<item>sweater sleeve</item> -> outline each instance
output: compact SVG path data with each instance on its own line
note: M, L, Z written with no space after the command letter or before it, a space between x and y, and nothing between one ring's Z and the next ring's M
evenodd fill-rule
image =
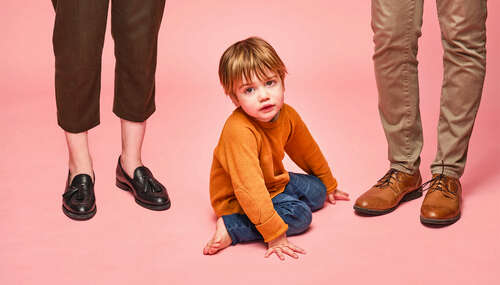
M270 195L265 183L259 160L258 142L255 134L249 127L237 128L228 127L223 132L217 151L218 159L222 167L226 172L230 176L235 195L240 205L250 220L256 227L263 237L266 243L278 237L287 231L288 226L277 213L274 208Z
M292 160L303 170L308 174L317 176L323 183L326 187L328 193L332 193L337 187L337 181L333 176L327 162L322 153L319 147L313 138L305 124L296 111L289 107L290 116L292 128L291 133L286 143L285 150Z

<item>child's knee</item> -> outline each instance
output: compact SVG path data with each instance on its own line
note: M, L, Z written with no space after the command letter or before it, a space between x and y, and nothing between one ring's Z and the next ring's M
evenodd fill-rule
M285 221L288 225L288 229L287 234L292 235L299 234L307 230L310 225L312 221L312 213L310 208L304 203L296 203L290 210L290 215L284 218Z
M314 181L313 185L310 186L313 187L312 195L310 195L311 210L314 211L321 209L323 207L326 200L327 192L326 193L326 188L322 181L318 178L314 176L313 175Z

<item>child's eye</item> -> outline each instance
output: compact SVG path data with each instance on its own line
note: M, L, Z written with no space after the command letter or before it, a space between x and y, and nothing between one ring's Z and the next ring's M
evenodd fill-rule
M253 87L249 87L245 89L244 92L245 94L249 94L253 92L254 90L254 88Z
M272 86L276 84L276 81L274 80L270 80L266 82L266 86Z

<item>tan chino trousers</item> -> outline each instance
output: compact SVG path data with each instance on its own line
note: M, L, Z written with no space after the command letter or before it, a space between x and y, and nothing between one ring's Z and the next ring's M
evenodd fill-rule
M374 32L375 53L373 57L379 97L379 112L388 143L388 157L392 168L411 174L419 168L423 139L419 105L418 66L417 56L418 42L421 32L423 9L423 0L372 0L372 28ZM436 156L431 166L431 173L440 173L444 170L444 174L457 178L463 174L467 156L468 145L481 97L485 73L486 59L486 27L487 5L486 0L436 0L444 53L443 59L444 71L438 128L438 144Z

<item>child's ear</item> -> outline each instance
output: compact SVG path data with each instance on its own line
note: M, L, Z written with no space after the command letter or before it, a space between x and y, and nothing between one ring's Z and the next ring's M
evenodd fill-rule
M235 106L238 107L240 106L239 102L235 95L231 94L226 94L228 95Z

